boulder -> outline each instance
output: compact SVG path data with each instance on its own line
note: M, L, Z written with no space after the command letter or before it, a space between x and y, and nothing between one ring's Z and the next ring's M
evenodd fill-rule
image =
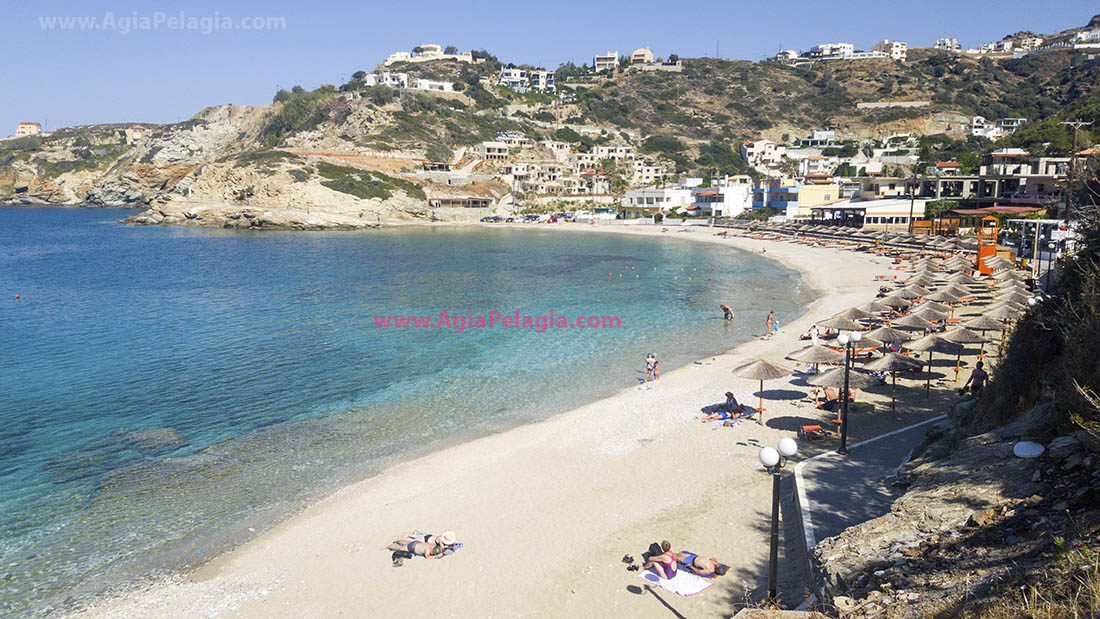
M1050 457L1056 462L1060 462L1081 451L1081 442L1073 435L1064 435L1053 439L1047 446L1047 450Z

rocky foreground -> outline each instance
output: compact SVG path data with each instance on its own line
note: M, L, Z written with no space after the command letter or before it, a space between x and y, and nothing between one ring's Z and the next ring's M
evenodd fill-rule
M960 616L1006 604L1011 617L1031 594L1040 598L1051 583L1066 579L1057 566L1065 563L1064 554L1094 545L1100 522L1100 456L1086 434L1043 439L1048 449L1039 459L1024 459L1013 456L1013 446L1019 439L1037 440L1053 426L1048 407L1037 408L1017 422L986 434L968 437L949 426L938 427L923 450L898 476L896 483L909 487L895 502L889 514L847 529L840 535L822 541L811 551L832 610L845 617L903 617Z

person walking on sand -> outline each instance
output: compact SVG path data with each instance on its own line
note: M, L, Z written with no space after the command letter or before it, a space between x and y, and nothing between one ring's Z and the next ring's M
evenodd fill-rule
M775 326L775 322L774 311L770 311L766 319L766 326L765 331L762 337L770 337Z
M732 321L734 318L734 313L731 309L727 304L723 304L719 307L722 309L724 316L724 320L728 321Z
M983 368L984 364L983 361L978 361L967 382L963 387L971 386L971 390L975 398L980 398L982 392L989 375Z
M648 383L650 381L655 379L656 364L657 364L655 356L653 353L649 353L646 358L646 376L644 382Z
M815 323L811 328L810 333L813 346L818 346L820 342L819 337L820 339L820 332Z

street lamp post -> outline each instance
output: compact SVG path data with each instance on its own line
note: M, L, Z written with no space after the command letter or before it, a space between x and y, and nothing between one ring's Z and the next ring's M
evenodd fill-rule
M794 439L787 437L779 440L776 448L768 447L762 448L757 456L767 472L772 475L773 480L772 489L772 505L769 568L768 595L769 600L775 600L777 595L778 550L779 538L779 500L781 481L781 472L787 461L797 453L798 447L797 443Z
M1050 287L1050 275L1053 263L1053 253L1056 246L1053 242L1047 244L1048 249L1047 264L1046 277L1046 281L1043 289L1049 291Z
M848 426L848 406L850 397L849 392L849 378L851 363L851 358L852 344L860 341L862 337L858 331L854 331L846 334L842 333L837 337L837 341L845 348L844 373L844 383L843 392L841 395L841 409L840 446L837 450L838 454L844 455L848 453L846 444L847 440Z

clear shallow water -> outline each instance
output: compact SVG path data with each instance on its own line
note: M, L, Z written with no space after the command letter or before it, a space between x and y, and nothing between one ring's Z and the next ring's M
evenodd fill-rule
M101 589L205 559L342 483L368 476L397 460L567 410L638 382L646 352L656 352L665 372L708 354L724 351L760 332L767 310L774 309L782 324L792 318L809 295L796 274L758 256L700 243L533 229L417 229L364 233L253 233L117 225L128 211L0 208L0 615L40 612ZM440 311L620 316L620 330L407 330L375 328L374 315L409 314L438 316ZM738 312L733 326L720 319L722 301Z

